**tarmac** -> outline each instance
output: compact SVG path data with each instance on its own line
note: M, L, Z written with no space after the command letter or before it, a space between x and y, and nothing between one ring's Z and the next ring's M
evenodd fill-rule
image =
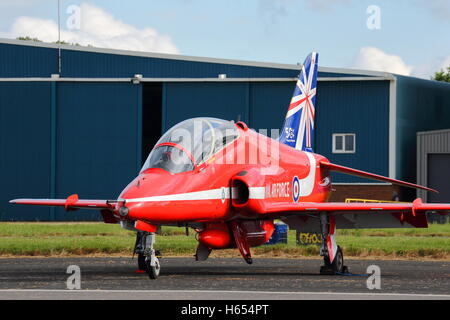
M432 261L346 260L345 264L349 267L350 274L329 276L318 274L323 260L313 259L263 259L255 258L253 265L247 265L242 259L230 258L216 258L203 262L197 262L192 258L162 258L161 263L162 267L160 277L156 280L150 280L146 274L136 273L137 261L130 258L4 258L0 259L0 299L40 299L77 300L81 299L152 300L306 300L326 299L337 300L366 300L387 299L391 300L442 299L450 300L450 261ZM80 290L69 290L67 284L76 285L72 273L67 273L68 266L78 266L80 271ZM380 289L372 287L375 282L368 266L378 266L380 271ZM368 280L372 286L368 288Z

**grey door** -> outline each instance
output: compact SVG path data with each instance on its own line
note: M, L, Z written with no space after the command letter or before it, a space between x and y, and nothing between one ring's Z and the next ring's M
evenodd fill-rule
M428 202L437 202L450 203L450 154L428 154L428 186L435 189L439 191L439 194L429 192L428 196Z

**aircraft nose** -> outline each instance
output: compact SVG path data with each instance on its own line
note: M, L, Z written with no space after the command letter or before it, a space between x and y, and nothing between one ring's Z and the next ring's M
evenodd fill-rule
M132 220L139 219L139 214L138 216L139 210L138 211L139 204L137 203L133 203L122 198L118 201L116 209L121 218L126 219ZM126 194L123 195L126 196Z

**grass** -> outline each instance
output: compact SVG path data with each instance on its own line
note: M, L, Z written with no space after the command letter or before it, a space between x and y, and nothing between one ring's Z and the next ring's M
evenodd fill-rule
M121 229L118 225L111 225L100 223L0 223L0 256L60 256L89 254L94 255L130 255L135 241L135 233ZM450 224L445 225L432 225L427 229L393 229L371 230L338 230L338 243L343 249L347 257L372 257L437 259L450 260ZM193 231L187 238L184 228L163 227L162 234L157 237L156 248L162 251L165 256L190 256L194 254L197 243ZM262 246L252 249L254 256L281 256L285 257L318 256L319 246L297 246L295 242L295 231L289 231L289 243L269 246ZM214 251L213 256L239 256L237 249L232 250Z

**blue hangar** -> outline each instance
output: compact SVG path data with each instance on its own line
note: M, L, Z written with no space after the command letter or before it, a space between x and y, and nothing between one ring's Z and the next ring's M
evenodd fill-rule
M88 212L84 215L67 213L62 210L13 206L7 201L17 197L64 198L76 192L83 198L115 198L123 187L138 173L143 161L161 134L179 121L196 116L208 116L233 120L240 119L256 130L281 128L300 66L101 49L89 47L69 46L14 40L0 39L0 221L30 221L99 220L99 214ZM416 132L450 128L450 85L387 73L320 67L319 71L314 150L336 163L412 182L416 182ZM336 184L333 200L341 201L348 197L390 200L396 192L402 200L410 200L416 195L388 184L380 184L354 177L337 175L332 178Z

